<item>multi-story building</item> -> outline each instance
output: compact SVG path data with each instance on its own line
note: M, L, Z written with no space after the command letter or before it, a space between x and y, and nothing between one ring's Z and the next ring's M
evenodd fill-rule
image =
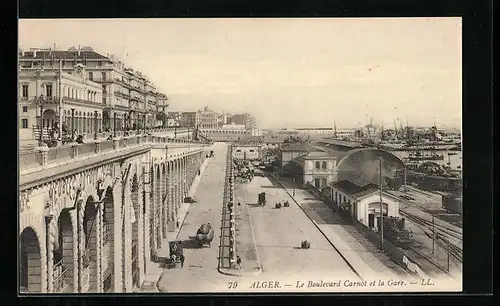
M145 121L154 125L154 115L149 115L152 119L144 119L150 111L156 113L155 97L157 94L153 84L149 83L146 77L134 70L125 68L125 64L111 55L103 55L96 52L90 47L77 48L73 47L67 50L59 50L32 48L28 51L19 51L19 63L22 69L30 69L39 68L44 70L55 71L59 68L59 61L62 61L62 71L69 73L73 73L75 66L80 63L85 66L86 79L99 83L102 89L103 119L103 130L123 130L123 129L143 126Z
M156 117L157 121L156 126L167 126L168 110L168 106L169 106L168 102L168 98L165 94L157 92L156 95L156 110L157 114Z
M256 121L254 117L250 114L248 113L244 113L242 114L238 114L232 115L231 123L238 125L243 125L248 129L252 129L256 127Z
M186 127L195 127L196 123L196 116L197 112L182 112L181 114L181 118L180 120L181 126Z
M59 132L57 128L61 117L63 122L62 126L63 132L69 133L74 132L78 134L93 133L102 130L103 108L103 93L101 85L87 78L86 66L78 63L73 70L59 74L59 70L45 70L38 68L21 68L19 74L19 138L22 145L36 143L42 133L44 139L48 138L51 131Z
M201 129L217 129L219 126L218 120L219 114L213 111L211 111L207 106L202 110L198 110L200 111L196 112L195 123L196 126Z

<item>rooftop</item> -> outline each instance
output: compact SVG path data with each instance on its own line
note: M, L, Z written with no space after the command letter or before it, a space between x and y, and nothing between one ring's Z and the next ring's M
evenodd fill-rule
M343 191L344 192L349 195L353 197L358 198L375 192L379 190L378 186L376 184L370 183L366 185L362 186L360 186L348 180L340 180L342 181L337 181L330 184L331 186Z
M311 151L320 152L325 152L324 150L318 147L305 143L287 143L282 149L282 151L286 151L305 152L313 152Z
M98 53L93 50L89 47L91 49L85 48L80 50L80 56L77 50L73 48L65 51L45 49L41 50L33 51L25 51L24 54L20 51L19 57L20 61L22 59L70 59L79 58L94 59L109 60L111 59Z

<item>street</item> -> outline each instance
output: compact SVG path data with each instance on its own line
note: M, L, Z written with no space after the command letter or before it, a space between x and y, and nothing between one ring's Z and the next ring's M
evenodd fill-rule
M250 215L253 226L256 242L258 255L263 269L262 276L283 280L290 279L314 277L340 277L357 279L357 277L323 235L303 212L279 185L275 185L266 177L257 176L249 183L236 185L235 192L249 205ZM257 196L261 191L266 193L267 206L263 207L256 206ZM286 199L290 203L290 207L275 208L275 202L283 203ZM310 249L301 249L300 245L302 240L308 240L311 245Z
M219 238L220 234L222 201L223 197L227 150L227 145L222 143L216 143L213 147L215 157L208 164L203 174L195 194L196 203L191 204L185 220L180 231L177 239L183 241L184 255L186 257L183 269L179 266L175 268L165 269L158 283L158 287L161 292L208 292L227 287L228 277L221 274L217 271ZM196 235L196 232L201 225L210 222L215 232L211 247L206 246L202 248L197 248L191 238Z

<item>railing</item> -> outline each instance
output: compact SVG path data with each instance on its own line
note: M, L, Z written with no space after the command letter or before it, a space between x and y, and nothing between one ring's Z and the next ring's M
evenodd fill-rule
M206 145L210 143L206 141L200 141L178 138L170 138L161 136L147 135L140 134L136 136L131 136L124 138L91 142L80 144L72 144L64 146L48 148L44 147L36 149L36 151L24 152L20 154L20 168L23 170L30 169L50 164L54 164L71 160L77 160L79 157L115 151L125 148L135 147L143 145L161 144L184 143ZM167 132L167 129L156 129L147 131L150 133L158 133Z
M68 160L72 158L73 156L73 148L71 147L62 147L58 149L60 150L50 150L48 151L47 160L50 161L56 161L54 160L61 161Z
M128 146L127 145L127 139L122 138L122 139L119 140L119 146L120 148Z
M81 156L83 156L95 153L95 144L93 143L85 143L78 146L77 147L78 155Z
M100 152L104 152L108 151L113 150L114 147L113 142L112 140L105 140L107 141L102 141L100 144Z
M39 152L34 151L32 152L24 152L20 154L19 161L20 167L24 167L27 168L35 166L40 164L41 162L41 157L39 153Z
M64 289L66 284L65 280L67 269L61 264L63 264L62 260L53 266L53 291L56 292L62 292Z

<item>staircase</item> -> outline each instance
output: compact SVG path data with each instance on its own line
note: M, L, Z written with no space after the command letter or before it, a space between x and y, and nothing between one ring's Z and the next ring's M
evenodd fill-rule
M42 140L44 141L49 140L51 139L50 135L50 131L53 129L46 127L44 127L42 132L43 132L42 136ZM40 138L40 126L33 126L33 136L35 140L39 140ZM62 138L64 138L68 135L67 132L63 132Z

